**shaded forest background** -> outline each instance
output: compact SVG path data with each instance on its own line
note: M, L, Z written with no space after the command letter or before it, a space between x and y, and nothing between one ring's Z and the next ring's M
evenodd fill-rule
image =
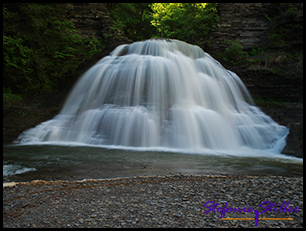
M302 101L301 85L303 70L303 4L295 3L252 3L238 4L196 3L105 3L101 4L67 3L42 4L30 3L4 3L3 8L3 103L19 102L39 94L58 92L66 88L70 88L79 76L104 55L119 44L159 37L177 39L196 45L207 51L227 68L237 73L242 79L254 97L257 104L266 104L266 101ZM81 29L87 30L91 23L87 20L98 23L98 29L88 30L86 35L82 34Z
M90 59L94 54L101 53L108 45L113 33L105 33L101 36L81 37L72 22L64 16L67 10L64 6L56 4L14 3L4 3L3 8L3 96L4 102L20 101L36 94L58 91L74 82L79 76L71 77L80 74L76 72L79 65ZM119 30L131 41L137 41L156 37L173 38L199 45L210 42L208 35L215 26L218 20L216 8L216 3L211 4L201 3L115 3L105 5L114 24L109 28L110 32Z

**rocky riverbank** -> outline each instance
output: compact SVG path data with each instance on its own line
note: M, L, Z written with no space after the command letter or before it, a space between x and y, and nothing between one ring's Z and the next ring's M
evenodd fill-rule
M211 175L165 175L161 176L145 176L110 179L78 181L79 182L59 181L50 182L40 181L34 181L26 183L11 184L3 189L3 227L56 227L60 228L71 227L85 228L106 227L124 227L128 228L157 227L216 227L245 228L249 227L268 228L298 228L303 227L303 177L294 178L286 177L243 176ZM267 207L268 201L276 204L273 210L259 214L259 218L269 218L266 220L258 219L258 226L255 227L254 212L229 212L225 214L224 218L253 218L249 220L220 220L220 212L209 211L209 207L202 206L209 201L221 204L217 207L246 208L252 207L259 212L264 212L264 205L260 206L263 201ZM283 210L286 203L288 212L279 212L279 209ZM272 218L277 220L268 220Z

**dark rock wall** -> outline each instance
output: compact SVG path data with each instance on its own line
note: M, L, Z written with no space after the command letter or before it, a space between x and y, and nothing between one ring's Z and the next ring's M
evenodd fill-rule
M303 3L290 3L294 6L294 10L290 12L289 4L271 3L218 3L218 7L219 21L216 30L212 32L213 42L211 47L206 50L218 60L218 52L222 54L228 45L224 43L227 40L234 40L239 39L239 43L243 46L245 50L250 50L255 47L266 45L269 41L269 34L276 27L281 28L283 44L278 47L274 47L270 53L267 53L267 57L261 56L264 61L253 65L248 64L235 66L223 62L219 60L225 67L237 73L248 89L253 97L259 97L266 99L282 100L285 102L303 102L303 56L298 60L284 58L283 51L292 55L303 53ZM289 126L289 134L287 138L287 144L282 153L298 157L303 158L303 104L297 104L287 103L283 106L272 107L262 107L262 110L274 119L278 123Z
M271 28L278 26L283 32L282 40L284 41L282 46L273 48L265 55L257 58L265 61L250 63L243 65L233 65L226 63L221 59L218 60L228 69L237 73L247 87L252 96L277 100L281 99L286 102L303 102L303 59L302 55L303 45L303 32L302 28L303 22L303 3L291 3L295 8L294 13L288 13L288 4L272 3L218 3L218 7L219 21L216 30L212 32L213 41L212 46L206 49L212 56L218 59L218 54L222 54L229 45L224 42L227 40L233 41L237 39L246 51L250 50L255 47L266 45L268 41L268 37L271 32ZM285 53L292 55L301 54L299 60L290 59L281 53ZM274 18L278 20L270 20Z
M302 75L290 76L280 72L278 73L273 73L269 71L265 70L251 70L247 68L232 67L231 70L237 73L242 80L253 97L259 97L263 99L272 99L277 101L290 102L303 102L303 80Z
M271 5L270 3L264 4L266 3L218 3L218 8L219 20L216 31L213 32L214 41L213 45L209 50L215 50L221 52L228 46L223 41L230 40L234 40L238 38L240 40L240 44L244 47L250 47L258 45L262 43L267 40L267 35L265 32L268 28L269 24L269 20L262 14L268 12L267 6Z
M125 42L131 42L119 29L115 29L115 24L110 18L109 13L106 7L106 3L57 3L61 6L66 7L66 13L64 16L68 19L72 21L77 30L79 35L84 38L96 37L98 39L105 39L109 45Z
M223 52L227 46L223 41L239 39L241 45L246 49L256 46L263 45L268 41L268 30L271 25L271 21L267 18L279 17L278 26L283 26L287 35L288 43L301 44L303 43L303 31L295 30L298 34L293 34L291 33L293 29L289 24L295 25L303 22L303 3L292 3L298 9L298 14L294 16L291 16L285 13L286 9L278 3L218 3L217 9L219 16L219 21L216 29L212 34L214 40L212 46L208 51L215 52Z
M303 158L303 122L299 122L301 123L294 123L290 124L289 128L290 130L286 140L287 142L287 144L285 148L282 153L290 155L301 158Z

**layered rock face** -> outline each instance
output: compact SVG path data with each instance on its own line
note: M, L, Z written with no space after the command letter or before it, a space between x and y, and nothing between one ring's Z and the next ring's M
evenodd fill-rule
M299 122L301 123L293 123L289 125L290 130L289 135L288 135L286 140L287 142L287 144L285 148L282 153L283 153L297 157L302 158L303 158L303 122Z
M223 50L228 46L224 44L224 41L229 40L234 40L238 38L240 39L240 44L245 47L251 47L260 44L267 39L267 35L265 32L268 28L269 24L269 20L262 13L267 13L267 8L262 5L266 3L218 3L219 22L216 30L213 34L215 41L211 49Z
M222 63L227 68L237 73L243 81L253 96L260 97L264 99L268 98L277 100L281 99L286 102L294 102L303 101L303 59L302 55L303 43L303 3L284 4L276 3L218 3L218 7L219 21L216 30L212 32L213 42L211 47L206 50L218 59L218 54L223 54L225 50L230 45L225 43L226 40L239 40L239 44L247 51L275 42L281 44L275 47L271 46L269 51L252 58L246 65L233 65L226 63Z
M284 73L274 73L268 70L253 70L249 68L247 69L240 69L235 67L231 69L236 72L241 78L252 95L254 97L259 97L264 99L268 99L279 100L286 102L303 102L303 82L302 75L293 76L287 75Z
M222 54L229 45L224 42L227 40L233 41L239 38L239 44L243 46L244 50L250 51L252 48L266 45L268 43L274 42L271 35L277 31L282 34L282 44L274 47L272 46L268 52L254 57L247 64L237 65L233 65L226 63L221 63L227 68L237 73L245 84L253 97L259 97L266 99L282 100L285 102L300 102L296 105L287 103L283 106L271 107L262 107L263 111L279 123L289 126L290 130L287 140L287 145L283 152L284 153L298 157L303 157L303 103L303 65L303 3L288 3L284 4L276 3L218 3L218 7L219 21L216 30L212 32L213 42L211 47L207 51L217 57L220 53Z
M129 42L130 40L119 30L115 26L114 22L110 18L109 13L106 7L106 3L59 3L59 5L67 8L66 12L65 17L73 23L77 30L79 35L84 38L91 37L95 37L98 39L104 38L107 42L108 40L108 44L120 43L121 41L125 41Z
M219 21L216 29L212 34L214 41L211 48L208 50L222 52L227 46L223 41L239 39L240 44L246 49L256 46L263 45L268 41L268 30L271 26L271 20L276 17L279 17L278 26L284 26L287 33L289 42L303 44L303 34L302 30L294 35L290 34L290 30L295 28L290 28L290 24L296 24L299 22L303 22L303 3L292 3L299 13L293 16L286 13L286 9L278 3L218 3L218 7Z

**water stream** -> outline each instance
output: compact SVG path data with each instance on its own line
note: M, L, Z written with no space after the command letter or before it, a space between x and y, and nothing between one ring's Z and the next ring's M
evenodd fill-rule
M272 167L272 174L288 172L286 164L290 158L280 154L285 145L285 140L289 129L278 124L254 105L253 101L245 86L236 74L223 68L221 64L200 48L177 40L160 40L152 39L118 47L108 56L103 58L83 75L74 87L61 111L56 117L22 133L16 141L17 146L6 146L8 158L5 163L7 171L14 175L18 175L10 164L9 157L15 149L48 149L52 148L58 151L45 155L35 154L34 162L44 157L46 161L60 159L67 153L70 162L75 164L76 169L92 164L92 168L102 170L110 166L117 168L124 168L124 163L129 161L136 165L132 167L127 166L126 169L137 168L137 162L145 169L143 159L147 158L161 166L163 161L167 165L166 170L173 169L189 172L245 172L249 174L267 169L267 163L280 163L282 171ZM24 168L25 172L34 172L37 167L30 165ZM116 162L116 154L123 160L122 165ZM105 165L106 155L112 160ZM295 157L291 161L301 163ZM91 159L93 154L99 161ZM238 160L240 168L235 168ZM21 155L29 156L28 151ZM265 167L260 167L263 160ZM219 162L221 167L217 168Z

